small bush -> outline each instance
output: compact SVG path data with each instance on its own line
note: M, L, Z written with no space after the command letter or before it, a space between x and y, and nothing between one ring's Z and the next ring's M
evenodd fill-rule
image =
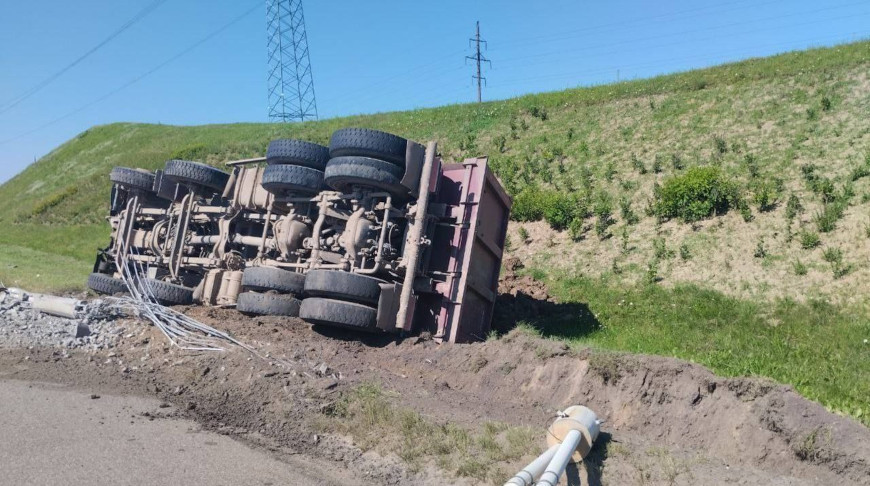
M804 212L804 208L796 194L792 193L789 197L786 204L786 218L790 221L794 219L797 215Z
M663 170L662 158L660 154L656 154L653 163L652 167L652 171L657 174L662 172Z
M681 175L672 177L664 181L656 201L656 211L660 216L668 218L680 218L686 222L691 222L706 218L715 214L724 214L739 202L739 192L737 186L722 174L717 167L693 167Z
M582 240L585 232L584 227L584 220L576 216L569 224L568 229L570 238L574 241L578 241Z
M823 111L827 112L831 110L832 108L832 102L830 98L826 96L824 96L821 100L821 107Z
M585 217L585 205L575 196L566 194L560 191L526 187L514 200L511 217L517 221L533 221L546 220L555 230L565 230L575 217Z
M796 260L793 264L793 269L796 275L801 276L805 275L808 273L808 269L806 265L799 260Z
M811 107L806 110L807 119L810 121L814 121L818 119L818 111L813 107Z
M676 171L679 171L684 169L685 168L685 164L681 157L677 154L675 153L671 155L672 168Z
M631 225L639 223L639 218L633 210L631 200L629 197L625 196L620 199L620 210L623 221L627 224Z
M658 273L658 260L654 259L648 263L647 269L645 275L645 280L647 284L654 284L660 280Z
M686 243L682 243L679 248L679 254L681 259L685 261L689 260L691 258L691 254L688 246Z
M744 163L747 169L748 174L752 178L757 178L760 174L760 169L757 156L753 154L745 154L744 159Z
M595 224L596 234L600 237L606 236L607 229L614 223L612 215L612 202L608 193L604 192L600 192L596 198L593 212L597 219Z
M850 175L850 179L853 181L856 181L869 175L870 175L870 167L866 164L862 164L864 165L857 166L853 168Z
M844 205L837 202L834 202L824 205L822 209L817 212L813 218L819 232L824 233L833 231L836 227L836 223L842 216L845 209Z
M719 154L725 154L728 149L727 143L725 139L717 135L714 139L714 145L715 151Z
M851 270L851 266L843 264L843 254L840 248L831 247L824 250L823 255L823 259L831 265L834 278L837 279L843 277Z
M819 235L816 233L803 230L800 234L800 241L802 249L812 249L818 247L821 243Z
M621 233L621 247L623 253L628 253L630 248L629 243L630 245L628 227L623 225Z
M663 237L657 237L653 239L653 245L654 255L657 260L661 260L669 258L673 256L673 251L667 248L666 241Z
M764 243L763 239L760 239L757 244L753 256L756 258L764 258L768 255L768 251Z
M748 223L753 220L753 215L751 210L748 204L742 201L738 205L739 211L744 222Z
M782 180L756 180L751 185L751 189L753 193L753 200L760 212L767 212L775 209L778 204L783 185Z
M520 239L524 242L527 242L529 239L529 234L525 227L521 226L520 227L518 231Z
M647 173L647 169L644 163L639 159L635 153L631 153L631 165L639 174L643 175Z
M617 172L614 163L611 161L606 164L604 171L604 178L608 181L612 181Z
M506 138L505 136L501 135L494 137L493 141L496 148L499 153L503 153L505 152Z

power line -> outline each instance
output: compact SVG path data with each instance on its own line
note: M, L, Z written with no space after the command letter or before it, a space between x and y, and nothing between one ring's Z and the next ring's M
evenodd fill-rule
M486 78L482 77L481 68L481 62L491 63L489 60L482 56L481 51L481 42L486 46L486 41L481 39L480 35L479 20L476 23L476 30L475 37L468 40L476 47L476 53L472 56L466 56L466 60L472 60L476 61L476 75L472 75L472 79L476 80L477 84L477 101L479 104L482 100L482 95L481 82L486 83Z
M4 113L29 98L100 49L150 13L167 0L156 0L140 11L136 15L121 26L100 42L70 63L41 82L6 102L4 107L0 110L0 114Z
M63 115L33 129L18 134L5 140L0 141L0 145L2 145L27 135L34 133L76 114L106 99L151 75L180 58L221 33L240 21L262 6L258 1L255 5L230 21L189 46L168 59L122 85L103 95Z

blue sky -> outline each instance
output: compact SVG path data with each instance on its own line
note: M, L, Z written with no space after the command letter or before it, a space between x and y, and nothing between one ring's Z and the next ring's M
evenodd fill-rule
M523 94L655 75L773 53L852 41L870 35L870 0L740 0L716 2L683 0L590 2L586 1L473 1L443 0L436 2L334 0L304 3L320 118L474 101L473 66L465 61L475 21L480 19L482 37L488 40L485 101ZM190 125L213 123L267 121L265 0L166 0L147 16L34 95L0 115L0 183L71 137L93 125L124 121ZM24 2L0 0L0 109L12 99L36 85L99 43L153 0L96 0ZM229 28L143 78L139 77L177 55L225 24L243 16Z

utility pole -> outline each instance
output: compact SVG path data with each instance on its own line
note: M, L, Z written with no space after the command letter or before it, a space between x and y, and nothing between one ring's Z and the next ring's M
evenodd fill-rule
M481 53L481 42L486 46L486 41L481 39L480 34L479 21L477 21L475 37L469 39L471 44L475 47L476 51L473 56L466 56L466 60L472 60L476 61L476 75L472 75L472 79L477 81L477 101L478 103L482 102L482 90L481 85L486 83L486 78L482 76L481 65L483 62L491 64L490 60L486 59Z

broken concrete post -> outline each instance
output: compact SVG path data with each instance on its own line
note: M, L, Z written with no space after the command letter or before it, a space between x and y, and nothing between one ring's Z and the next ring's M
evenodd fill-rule
M48 314L71 319L77 317L77 310L81 302L76 299L59 297L41 294L29 294L29 301L33 309Z

